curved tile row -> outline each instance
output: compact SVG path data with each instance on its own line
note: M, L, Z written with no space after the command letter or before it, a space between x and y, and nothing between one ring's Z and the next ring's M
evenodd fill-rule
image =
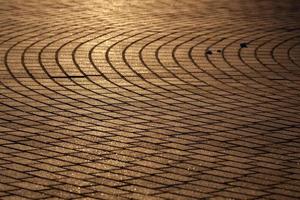
M24 2L14 8L8 2L3 11L10 16L0 21L1 89L0 135L1 143L1 180L7 181L7 189L1 197L28 197L29 193L41 198L87 198L106 199L113 198L128 199L132 198L139 199L151 198L164 199L235 198L239 199L258 198L297 198L298 187L291 187L297 183L299 114L299 37L298 22L294 21L296 13L284 3L275 3L270 11L264 13L262 8L268 0L256 4L249 1L242 6L237 2L228 2L227 6L217 2L200 1L148 1L143 4L138 2L110 1L94 2L65 0L61 4L53 2L37 4L35 0ZM274 11L283 9L286 18L274 18ZM257 9L257 12L243 13L243 6ZM42 11L48 15L49 19L39 19ZM216 7L214 15L209 13L212 7ZM19 11L20 16L12 16Z

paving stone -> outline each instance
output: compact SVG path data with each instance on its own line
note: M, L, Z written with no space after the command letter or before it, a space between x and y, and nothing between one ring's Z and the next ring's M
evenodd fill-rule
M174 1L146 0L142 1L96 0L0 1L0 199L9 199L185 199L299 199L300 187L300 95L300 37L299 20L300 3L294 0L279 1L237 0L210 1L202 0Z

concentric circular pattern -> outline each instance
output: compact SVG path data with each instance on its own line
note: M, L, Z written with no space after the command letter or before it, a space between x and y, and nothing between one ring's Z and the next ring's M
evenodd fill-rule
M221 1L199 0L147 0L140 1L110 0L53 0L49 1L27 0L0 0L0 7L0 199L218 199L300 199L300 2L296 0L279 1L263 0L225 0Z

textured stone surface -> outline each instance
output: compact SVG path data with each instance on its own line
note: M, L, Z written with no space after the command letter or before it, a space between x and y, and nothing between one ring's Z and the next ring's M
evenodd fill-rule
M126 1L122 0L51 0L47 1L29 0L0 0L0 199L219 199L300 199L300 3L296 0L275 1L267 0L165 0Z

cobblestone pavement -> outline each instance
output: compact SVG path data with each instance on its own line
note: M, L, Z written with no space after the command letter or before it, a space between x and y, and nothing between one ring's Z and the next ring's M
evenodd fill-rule
M300 199L300 1L296 0L134 0L130 1L122 0L0 0L0 199L173 199Z

